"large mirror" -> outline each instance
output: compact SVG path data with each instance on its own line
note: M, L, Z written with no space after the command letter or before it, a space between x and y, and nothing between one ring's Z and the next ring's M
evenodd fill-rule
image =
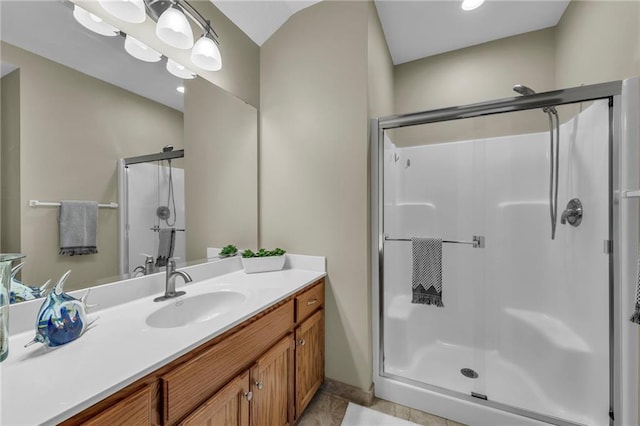
M73 17L73 4L66 1L2 1L1 6L2 124L1 157L0 253L19 252L27 255L18 279L36 288L49 279L56 280L67 270L73 270L64 288L72 290L118 280L128 271L144 263L143 250L157 259L165 246L157 229L172 225L179 229L174 256L184 257L181 263L193 263L206 259L206 248L232 243L254 248L257 238L257 109L203 79L181 80L165 71L166 57L154 64L138 60L125 53L123 36L106 37L94 33L81 26ZM133 244L130 253L122 253L126 227L122 225L129 206L123 204L122 160L159 153L169 144L175 151L184 150L184 157L166 161L147 162L153 170L133 173L135 180L144 175L160 184L125 194L132 200L156 204L143 206L152 217L126 223L137 228L133 243L146 239L152 242L145 247ZM97 254L61 255L60 207L53 205L64 200L94 201L106 206L98 209L96 224ZM169 216L181 215L180 224L163 218L168 212L161 207L169 207ZM172 172L174 200L169 199L168 172ZM129 255L129 268L122 267L124 255ZM226 206L235 206L236 214L227 214ZM173 207L175 201L184 203L182 209Z

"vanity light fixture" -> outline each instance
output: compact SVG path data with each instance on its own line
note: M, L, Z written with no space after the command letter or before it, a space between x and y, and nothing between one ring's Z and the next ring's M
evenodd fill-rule
M77 22L86 28L96 33L107 36L115 36L119 34L119 30L115 27L105 22L99 17L74 4L73 15Z
M158 52L131 36L126 34L125 40L124 47L127 52L132 56L140 60L147 62L157 62L161 60L162 55Z
M484 0L463 0L461 7L462 9L466 11L470 11L475 9L482 5L484 2Z
M222 67L222 61L221 54L216 41L210 35L208 30L195 44L191 52L191 61L200 68L210 71L219 71Z
M185 92L185 87L183 86L178 86L176 89L179 93L184 94Z
M222 59L219 47L218 35L212 27L210 21L206 19L186 0L98 0L99 4L108 12L115 17L126 22L140 23L145 21L147 14L156 24L155 32L159 39L170 46L181 49L192 49L190 58L193 65L203 70L216 71L222 69ZM105 22L99 17L74 4L74 16L77 21L87 28L97 33L110 36L119 34L125 37L125 50L131 55L141 60L149 62L157 62L162 58L162 54L136 39L123 33L113 26ZM167 70L180 78L185 79L195 78L196 74L186 67L171 60L167 61ZM202 35L194 45L194 38L191 24L187 18L194 22L202 31Z
M194 38L192 30L188 20L180 8L174 3L162 13L158 19L155 31L158 38L170 46L181 49L189 49L193 47L194 42Z
M123 21L131 23L141 23L145 21L146 17L145 4L143 0L98 0L101 6L108 12L115 17Z
M173 75L179 78L184 79L192 79L196 77L196 73L191 71L184 66L176 62L169 58L168 57L166 67L169 72Z

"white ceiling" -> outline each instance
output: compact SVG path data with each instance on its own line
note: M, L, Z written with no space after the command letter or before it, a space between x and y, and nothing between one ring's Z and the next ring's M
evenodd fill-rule
M51 1L0 0L0 39L27 50L182 111L183 96L174 89L183 82L165 71L164 60L158 63L145 63L131 57L123 49L124 38L99 36L80 26L72 17L70 3L61 0ZM570 0L488 0L480 8L467 13L460 9L460 0L375 0L394 64L401 63L497 39L556 25ZM318 2L318 0L210 0L258 45L263 43L295 13ZM12 68L2 63L2 76Z
M210 0L219 9L259 46L260 46L295 13L320 1L321 0Z
M375 4L379 15L394 64L398 64L514 35L554 26L557 24L570 0L544 0L538 1L516 0L488 0L478 9L468 12L461 10L461 0L376 0ZM256 43L260 46L282 25L296 12L317 2L317 0L210 0Z
M454 0L442 1L414 1L376 0L375 4L381 21L394 64L398 64L531 31L552 27L557 24L570 0L527 1L523 0L488 0L477 9L467 12L460 9L461 1Z

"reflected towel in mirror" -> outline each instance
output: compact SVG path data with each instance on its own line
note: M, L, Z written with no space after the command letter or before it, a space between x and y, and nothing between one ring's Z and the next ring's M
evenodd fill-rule
M167 265L168 259L172 257L173 255L175 243L175 228L163 228L158 230L159 239L158 254L156 260L155 267L163 267Z
M61 202L59 213L60 255L66 255L70 256L79 255L94 254L98 253L97 248L97 235L98 203L94 201L84 201L66 200Z

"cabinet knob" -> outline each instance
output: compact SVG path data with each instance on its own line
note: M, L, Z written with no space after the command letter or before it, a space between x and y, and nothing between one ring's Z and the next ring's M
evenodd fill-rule
M312 298L314 299L310 299L307 301L307 305L312 305L318 302L318 298L316 297Z
M256 386L258 390L262 390L263 388L263 382L261 381L257 381L256 383L255 381L255 386Z
M300 339L298 343L299 343L300 346L304 346L306 343L305 339Z
M253 393L250 391L244 393L244 396L247 401L251 401L252 397L253 397Z

